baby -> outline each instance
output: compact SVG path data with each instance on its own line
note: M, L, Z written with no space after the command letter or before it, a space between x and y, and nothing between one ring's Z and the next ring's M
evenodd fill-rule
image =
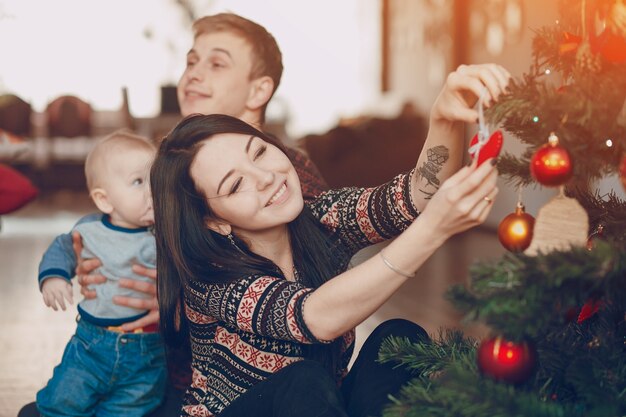
M90 196L102 214L86 216L72 229L81 233L83 244L82 258L98 258L103 263L98 272L108 278L105 283L94 286L97 296L92 299L84 299L78 305L77 330L65 349L61 364L57 366L46 387L37 393L37 407L43 416L72 415L108 415L143 416L156 408L162 400L167 376L164 350L158 329L154 325L126 333L118 326L138 319L149 312L113 304L113 296L137 296L142 294L118 286L119 278L150 280L131 271L133 263L155 269L156 247L151 228L154 220L148 182L150 166L155 154L155 145L142 137L123 131L117 131L100 141L89 154L85 163L85 173ZM60 307L65 311L65 301L72 303L72 286L70 282L76 266L76 259L72 248L61 245L59 236L45 253L40 264L39 282L45 304L55 310Z

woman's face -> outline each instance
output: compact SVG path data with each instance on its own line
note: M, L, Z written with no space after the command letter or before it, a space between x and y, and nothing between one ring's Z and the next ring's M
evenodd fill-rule
M207 198L209 206L217 218L231 227L233 232L241 236L262 232L284 225L296 218L303 208L303 200L298 176L292 164L285 154L276 147L255 136L228 133L215 135L204 141L191 166L191 176L197 188L202 190Z

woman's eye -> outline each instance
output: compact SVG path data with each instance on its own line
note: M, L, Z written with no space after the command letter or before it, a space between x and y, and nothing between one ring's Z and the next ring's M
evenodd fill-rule
M141 178L137 178L132 181L132 185L139 185L143 184L143 180Z
M265 153L267 149L267 146L264 145L259 148L254 155L253 161L257 159Z
M229 194L230 195L235 194L233 193L237 192L240 187L242 180L241 176L233 185Z

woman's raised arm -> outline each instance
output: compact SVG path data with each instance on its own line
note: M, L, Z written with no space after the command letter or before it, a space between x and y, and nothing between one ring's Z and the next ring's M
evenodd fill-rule
M458 171L462 164L463 156L466 151L463 136L463 129L464 123L476 123L478 119L478 112L474 107L481 96L484 106L488 107L493 103L505 92L511 76L503 67L495 64L469 65L462 65L449 75L431 110L428 135L417 161L412 181L412 192L414 204L418 210L423 211L426 206L445 180Z
M303 317L308 328L318 340L332 340L364 321L372 314L451 236L483 223L491 209L493 199L498 191L496 187L497 172L493 163L486 163L477 168L475 166L465 167L444 182L422 214L381 253L327 282L314 291L306 300L303 306Z

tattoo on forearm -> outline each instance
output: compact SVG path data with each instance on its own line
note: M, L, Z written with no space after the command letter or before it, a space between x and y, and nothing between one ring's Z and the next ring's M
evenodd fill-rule
M423 193L425 199L431 199L440 186L440 181L437 177L437 175L441 170L446 161L449 159L449 152L448 148L442 145L439 145L427 150L427 161L418 170L419 176L424 179L423 184L418 190Z

